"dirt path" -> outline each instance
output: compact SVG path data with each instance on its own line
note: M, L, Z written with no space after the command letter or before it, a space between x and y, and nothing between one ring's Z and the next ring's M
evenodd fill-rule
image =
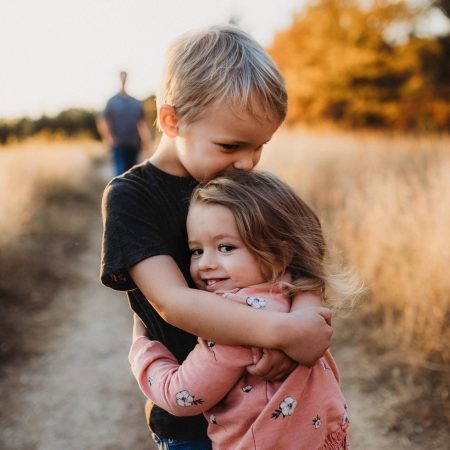
M342 388L349 406L351 415L350 440L352 450L422 450L422 448L415 445L406 437L389 430L389 420L387 416L390 391L374 384L374 379L377 374L377 367L364 352L362 348L347 342L343 342L339 337L339 330L345 326L345 322L336 324L334 327L336 338L332 346L332 350L340 371Z
M143 410L144 399L130 373L127 356L130 341L131 319L130 312L124 295L102 287L97 280L101 230L101 220L99 214L86 218L91 223L88 249L71 263L80 279L79 288L62 289L48 309L33 315L30 327L35 323L48 323L48 340L43 335L36 344L39 348L38 355L7 368L2 381L2 415L0 437L0 449L68 450L73 449L152 449L151 438L146 426Z
M101 227L99 211L84 219L89 221L90 235L88 249L69 263L80 278L79 287L62 289L50 307L30 317L30 325L47 323L44 334L36 344L40 349L36 355L6 367L2 381L2 415L0 425L0 449L68 450L89 449L109 450L118 449L154 449L143 415L144 400L130 373L127 358L130 339L131 318L127 303L123 296L101 286L97 279ZM342 383L352 414L352 450L415 449L407 440L385 433L386 427L383 423L384 400L377 390L364 390L365 379L370 378L374 367L358 348L339 345L339 339L334 352L342 373Z

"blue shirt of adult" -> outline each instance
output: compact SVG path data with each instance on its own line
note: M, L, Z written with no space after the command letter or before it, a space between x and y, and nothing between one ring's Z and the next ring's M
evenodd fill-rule
M103 114L113 138L115 146L130 146L139 148L140 144L140 137L137 124L144 118L144 111L140 101L126 94L118 93L108 101Z

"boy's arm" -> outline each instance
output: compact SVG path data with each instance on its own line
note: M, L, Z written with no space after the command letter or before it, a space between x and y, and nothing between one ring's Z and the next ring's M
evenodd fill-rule
M303 308L312 307L319 307L323 305L323 301L320 292L312 291L308 291L306 292L301 292L293 298L291 308L291 312L297 311Z
M272 349L266 349L252 348L255 364L247 367L247 371L252 374L263 378L270 381L276 381L285 379L297 366L296 362L288 356L283 351ZM294 297L291 306L291 312L300 310L309 307L317 307L322 305L322 299L320 294L315 292L301 292ZM318 358L309 360L302 361L303 365L310 366L314 365ZM330 325L332 324L328 321Z
M249 350L242 347L235 347L216 345L214 343L201 341L188 356L181 366L174 356L164 345L157 341L151 341L146 336L135 337L129 353L129 359L133 373L143 393L157 405L176 416L192 416L206 411L215 405L230 391L242 374L245 368L251 361L251 355Z
M321 307L306 308L289 314L254 309L225 300L211 293L189 288L175 262L170 256L161 255L145 259L129 269L132 279L158 312L168 323L205 339L231 345L248 345L266 348L273 348L281 350L300 363L307 365L319 358L329 346L332 331L327 322L331 314L328 309Z

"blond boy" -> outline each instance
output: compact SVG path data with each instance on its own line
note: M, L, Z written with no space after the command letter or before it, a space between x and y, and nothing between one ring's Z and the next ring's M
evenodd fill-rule
M265 378L274 379L282 377L293 368L293 361L284 354L305 365L311 365L328 347L331 334L329 310L318 306L320 300L315 294L304 294L295 298L291 314L258 311L217 298L214 294L195 289L189 274L190 257L185 227L189 198L198 182L209 179L229 169L251 170L259 161L263 147L282 122L286 114L287 98L283 79L270 57L252 38L237 28L217 26L183 35L167 50L166 69L158 100L158 122L163 134L157 150L150 159L110 183L105 190L103 202L104 228L101 274L102 283L112 288L126 291L132 308L146 325L151 339L161 341L181 363L196 344L196 336L228 345L248 345L274 350L265 352L260 362L249 370ZM206 434L206 422L202 416L188 417L175 417L157 407L148 408L149 425L160 448L170 448L171 442L176 441L179 449L210 449Z

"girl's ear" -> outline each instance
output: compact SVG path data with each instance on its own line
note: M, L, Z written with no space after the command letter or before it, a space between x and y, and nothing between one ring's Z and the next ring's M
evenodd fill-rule
M174 108L167 104L165 104L160 107L159 114L159 118L160 126L162 130L167 136L171 138L175 138L178 134L178 129L179 121Z

